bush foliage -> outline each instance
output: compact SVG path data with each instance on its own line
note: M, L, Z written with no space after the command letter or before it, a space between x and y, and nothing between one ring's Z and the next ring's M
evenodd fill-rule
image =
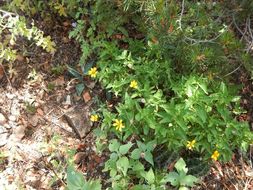
M111 155L105 165L104 171L108 171L110 175L111 189L166 189L168 183L183 189L193 185L196 180L193 176L187 177L185 166L177 166L178 173L169 173L165 170L158 169L155 154L162 147L163 151L177 152L177 158L188 152L193 152L206 162L217 161L229 161L235 149L246 151L248 146L252 141L252 134L246 122L240 122L235 118L243 112L239 104L238 87L230 83L230 78L239 65L244 65L247 69L251 59L249 53L244 50L244 44L236 37L236 33L232 29L232 16L239 20L251 14L252 6L245 6L245 1L220 1L158 0L116 0L110 1L96 0L46 1L14 0L7 6L10 11L20 11L28 15L33 15L42 10L42 15L53 14L74 19L74 27L69 36L79 41L82 52L79 65L82 69L84 75L89 75L95 80L99 81L106 90L112 93L118 98L114 110L103 105L98 110L94 122L101 118L102 124L96 130L98 150L110 149ZM10 30L12 35L20 34L29 38L33 36L37 44L49 51L54 51L50 38L44 38L34 29L21 31L19 25ZM190 181L175 181L180 172L184 172L184 177ZM110 141L109 147L101 143L108 137ZM178 162L185 165L181 158ZM71 68L71 73L77 73Z

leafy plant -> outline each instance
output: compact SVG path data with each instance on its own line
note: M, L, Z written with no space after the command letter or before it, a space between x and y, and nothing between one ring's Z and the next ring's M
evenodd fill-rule
M70 190L90 190L88 189L96 190L100 190L103 188L98 180L85 181L83 175L79 172L78 172L71 167L68 167L67 172L67 189Z
M195 176L189 175L187 175L188 170L184 161L181 157L177 162L176 161L175 167L177 171L178 172L169 172L169 174L163 179L167 182L170 182L172 186L174 186L178 188L180 190L185 190L190 189L187 187L193 187L196 182L198 182L198 180Z

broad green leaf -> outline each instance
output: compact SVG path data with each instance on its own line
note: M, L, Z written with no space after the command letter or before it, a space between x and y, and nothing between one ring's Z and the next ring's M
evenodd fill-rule
M115 152L118 151L119 147L120 147L120 143L115 139L114 139L112 140L111 140L109 145L109 149L111 152Z
M144 159L148 162L153 166L154 166L153 157L152 153L148 151L146 151L144 157Z
M181 158L176 162L175 167L179 173L182 172L186 174L188 171L187 167L186 169L186 164L184 160L182 159L184 158Z
M75 86L77 95L80 96L82 93L85 87L83 83L80 83Z
M144 171L144 169L145 169L143 165L140 161L136 160L133 160L135 161L131 163L132 170L135 171Z
M185 187L179 187L179 189L177 190L189 190L189 188Z
M188 186L193 187L194 186L194 182L195 184L198 180L195 176L191 175L187 175L180 180L180 185Z
M155 182L155 176L153 171L151 167L150 170L147 172L146 173L145 178L150 186L152 184Z
M143 143L139 141L137 141L137 144L140 149L142 152L146 151L146 145Z
M124 154L128 153L129 149L133 146L133 143L130 142L124 145L121 145L119 148L119 153L122 155L126 155Z
M73 76L81 81L83 81L83 75L81 74L75 69L69 66L67 66L68 72L73 75Z
M131 158L133 159L137 159L136 160L140 158L141 152L141 150L137 148L133 150L131 154Z
M207 87L205 83L198 83L199 87L206 93L204 94L208 94Z
M84 179L83 175L79 172L76 172L73 167L68 167L67 170L67 186L69 190L77 190L81 189L84 184Z
M179 177L178 173L174 172L171 172L166 176L165 181L166 181L170 182L172 186L176 186L175 187L180 185L179 180L178 181Z
M127 174L127 171L129 167L129 162L128 158L124 156L125 157L118 158L120 159L116 162L116 166L117 166L119 170L121 170L124 176L128 175Z
M206 112L201 106L197 106L196 108L197 114L201 119L203 122L206 122L207 116Z

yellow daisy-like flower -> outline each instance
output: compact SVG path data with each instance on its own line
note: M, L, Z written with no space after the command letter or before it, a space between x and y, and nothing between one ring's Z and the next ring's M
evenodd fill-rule
M138 88L138 84L136 80L133 80L132 82L131 80L130 87L136 89Z
M196 140L195 139L191 141L187 141L187 143L186 147L190 150L192 150L195 146Z
M90 120L90 121L95 122L97 122L99 118L97 114L93 115L91 115Z
M97 72L98 72L96 67L91 68L88 72L88 76L89 75L93 78L95 78L97 74Z
M116 130L121 131L123 130L121 129L126 127L123 125L123 121L120 119L119 121L119 119L115 119L113 125L114 126L116 127Z
M211 157L213 160L217 161L217 160L220 155L220 154L217 150L215 151L214 152Z

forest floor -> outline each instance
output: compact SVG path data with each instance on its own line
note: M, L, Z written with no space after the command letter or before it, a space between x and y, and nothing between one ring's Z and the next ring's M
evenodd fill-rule
M74 161L77 168L81 171L89 178L99 178L106 181L106 176L103 176L102 170L107 156L106 153L101 155L95 152L95 139L91 131L96 127L90 121L90 114L96 109L97 101L97 97L102 96L103 93L98 84L88 79L86 81L88 87L81 96L76 95L76 91L75 87L78 81L70 76L65 65L75 66L78 62L80 54L80 48L76 42L68 38L68 33L72 28L71 21L55 21L55 23L48 23L40 20L40 26L47 35L50 35L56 44L57 50L55 54L51 55L28 41L20 39L15 48L19 50L17 60L12 64L7 64L0 68L0 185L0 189L14 190L15 189L25 189L29 190L36 189L64 189L65 182L64 177L68 158L74 155ZM245 156L237 152L231 162L224 164L217 162L213 165L209 173L202 177L202 183L193 189L227 189L232 190L253 189L253 172L252 164L245 160ZM237 75L240 83L243 83L241 92L243 105L248 112L244 116L241 120L247 120L252 123L253 105L253 87L252 82L243 71L238 71ZM250 151L248 156L252 162ZM104 185L107 182L102 181Z

